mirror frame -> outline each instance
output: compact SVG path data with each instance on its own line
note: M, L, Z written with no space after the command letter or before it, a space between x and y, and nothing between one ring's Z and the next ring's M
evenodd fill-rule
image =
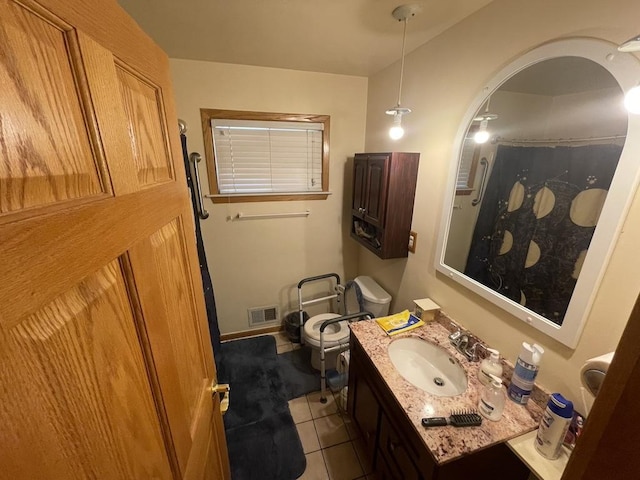
M637 160L640 156L640 115L628 114L627 137L607 196L565 316L561 326L511 300L445 264L444 259L455 193L455 184L458 172L460 153L468 127L488 96L492 94L508 79L532 65L541 61L564 56L576 56L591 60L605 68L616 79L624 95L640 81L640 62L633 54L618 52L616 45L603 40L588 38L572 38L549 42L527 52L497 72L470 104L462 120L455 138L453 156L447 181L436 251L435 266L436 270L521 320L571 348L575 348L588 316L602 278L635 194L640 168Z

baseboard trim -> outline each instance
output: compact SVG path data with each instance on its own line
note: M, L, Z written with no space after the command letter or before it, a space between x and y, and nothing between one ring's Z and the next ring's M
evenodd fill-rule
M223 334L220 336L221 341L224 341L236 339L277 332L283 330L282 325L276 325L274 326L248 330Z

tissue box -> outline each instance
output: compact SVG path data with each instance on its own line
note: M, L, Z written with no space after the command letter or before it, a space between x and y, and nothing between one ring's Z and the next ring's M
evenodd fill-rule
M426 322L434 320L435 316L440 311L440 306L428 298L414 300L415 308L414 307L415 316Z

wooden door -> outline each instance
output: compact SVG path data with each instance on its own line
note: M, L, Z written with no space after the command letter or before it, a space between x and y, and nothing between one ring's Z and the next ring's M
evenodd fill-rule
M377 155L370 157L367 164L367 174L366 176L367 182L365 209L365 220L372 225L382 228L384 227L384 220L387 192L388 173L390 160L390 157Z
M362 434L362 437L368 457L364 461L370 461L374 459L377 439L376 433L378 429L379 418L380 414L380 406L364 375L363 368L360 362L361 349L352 336L351 341L352 362L350 366L349 375L349 392L347 409L353 420Z
M208 331L194 235L194 226L182 162L166 55L147 38L114 1L46 0L0 0L0 421L0 479L209 479L230 478L218 396L210 393L216 377Z
M352 202L352 214L359 218L364 218L365 198L367 156L360 156L356 155L354 158L353 185Z
M638 296L601 388L596 398L582 433L563 473L562 480L633 479L640 478L640 457L637 452L640 441L640 432L637 427L638 399L640 392L640 315L640 296Z

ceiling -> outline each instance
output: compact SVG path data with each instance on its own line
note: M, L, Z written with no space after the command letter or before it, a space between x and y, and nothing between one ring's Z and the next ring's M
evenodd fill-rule
M368 76L379 71L398 60L401 55L403 25L391 16L392 9L403 4L401 0L119 0L120 4L156 42L173 58L200 60L362 76ZM428 0L421 3L423 12L408 21L406 52L411 51L492 1L488 0Z

